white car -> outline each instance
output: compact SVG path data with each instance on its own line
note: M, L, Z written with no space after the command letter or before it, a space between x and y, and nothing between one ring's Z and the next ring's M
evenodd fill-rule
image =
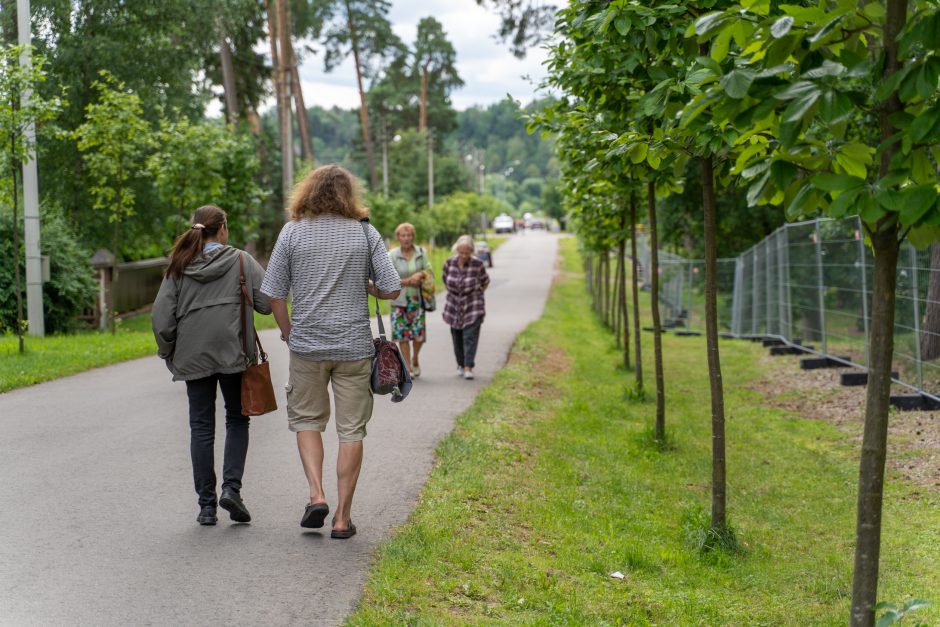
M496 233L512 233L514 230L514 219L510 216L506 214L501 214L493 219L493 227Z

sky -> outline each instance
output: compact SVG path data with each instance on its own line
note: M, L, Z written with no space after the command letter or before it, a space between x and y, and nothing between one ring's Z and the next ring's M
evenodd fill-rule
M508 93L515 99L527 103L535 97L538 84L546 73L542 63L547 56L545 51L538 47L530 49L525 59L515 59L507 45L494 39L500 24L499 17L493 12L477 5L474 0L393 0L389 18L397 35L408 45L413 45L417 24L421 18L431 15L441 22L457 53L457 70L465 85L451 93L452 104L459 111L478 105L486 105L503 100ZM351 58L327 75L323 70L322 56L304 53L299 69L306 106L359 108L359 100L353 64Z

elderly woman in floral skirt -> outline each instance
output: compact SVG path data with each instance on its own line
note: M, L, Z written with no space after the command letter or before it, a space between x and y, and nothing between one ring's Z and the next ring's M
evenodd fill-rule
M422 306L420 291L422 283L433 275L430 257L422 247L415 245L416 229L411 223L402 223L395 229L395 235L399 242L399 247L390 250L388 254L401 279L402 290L398 298L391 302L391 317L392 339L398 343L405 362L410 365L410 370L413 377L417 377L421 374L419 354L426 340L425 312Z

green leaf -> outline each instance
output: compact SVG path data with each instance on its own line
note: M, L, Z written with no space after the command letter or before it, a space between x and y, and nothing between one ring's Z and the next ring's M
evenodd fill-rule
M631 30L632 24L629 18L625 15L621 15L614 19L614 26L618 33L622 36L626 36L629 32Z
M820 88L814 82L802 80L793 84L781 92L774 96L779 100L792 100L803 96L814 91L819 92Z
M940 120L940 106L935 106L920 113L913 121L910 128L910 132L912 140L919 143L931 135L931 131L935 128Z
M695 32L698 35L704 35L721 24L729 18L721 11L707 14L701 17L694 22Z
M808 92L803 96L793 101L785 110L783 114L783 122L797 122L803 119L820 97L821 91L817 90Z
M846 70L844 65L827 60L825 60L820 66L803 73L803 78L817 78L837 76Z
M710 54L711 58L720 64L727 56L730 45L730 41L733 29L733 24L730 24L723 29L714 40L712 43Z
M805 215L807 215L816 209L815 207L808 211L816 199L812 186L807 182L798 192L791 203L785 208L785 215L789 221L794 221Z
M827 173L821 173L812 177L812 182L815 187L820 190L832 193L841 193L861 187L865 184L865 180L851 175Z
M835 219L839 219L849 214L862 188L858 188L839 195L829 206L826 212L828 216Z
M794 18L791 16L784 16L775 21L771 28L771 33L774 38L778 39L786 35L790 30L794 22Z
M828 124L832 125L845 120L849 117L853 110L853 106L851 101L848 96L841 92L831 89L827 89L824 93L820 102L820 118Z
M836 154L836 162L846 173L859 178L867 179L867 166L871 165L873 148L857 143L852 143L841 146Z
M901 225L910 226L917 224L928 210L936 206L938 194L935 185L929 184L906 188L901 191L903 202L900 214Z
M912 599L904 604L902 609L905 613L930 605L929 601L918 599Z
M820 30L807 40L810 44L810 50L813 51L817 50L828 36L838 27L845 17L844 14L836 17L823 26Z
M736 99L744 98L755 78L755 73L753 70L743 69L735 69L726 75L720 80L719 84L730 97Z
M915 248L922 250L935 243L940 242L940 226L928 224L923 224L912 228L908 233L907 238ZM923 606L921 604L908 609L904 612ZM920 603L926 603L921 600Z
M886 215L885 211L874 199L870 193L864 193L859 195L858 200L858 212L861 219L868 224L873 225L875 224Z
M799 168L794 164L788 161L778 159L773 162L771 166L771 176L777 189L786 189L795 179L799 172Z
M927 157L925 149L917 149L911 155L911 176L916 183L921 184L927 184L936 180L936 171Z
M749 188L747 194L747 200L748 206L756 206L758 201L762 196L772 173L768 170L763 176L755 181Z
M636 164L642 163L646 158L649 147L647 143L637 143L630 149L629 156L631 163Z

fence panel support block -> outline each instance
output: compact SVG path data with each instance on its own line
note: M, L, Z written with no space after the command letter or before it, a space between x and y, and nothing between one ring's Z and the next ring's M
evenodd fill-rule
M849 372L841 373L840 380L842 386L866 386L868 381L868 374L867 370L862 372ZM891 376L894 379L898 379L900 374L896 371L892 371Z
M845 356L845 357L840 356L838 360L830 357L821 357L803 358L800 362L800 368L804 370L811 370L825 368L840 368L851 367L839 360L850 361L850 357Z

